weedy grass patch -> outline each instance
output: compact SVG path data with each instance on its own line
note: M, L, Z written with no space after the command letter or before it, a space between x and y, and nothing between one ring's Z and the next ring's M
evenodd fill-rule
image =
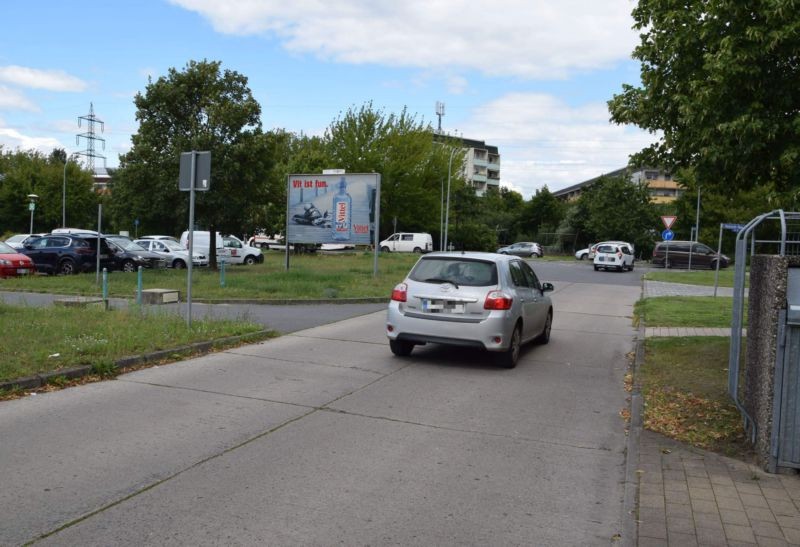
M670 296L666 297L656 297L639 300L634 307L634 313L638 320L644 320L646 326L673 327L710 327L723 328L731 326L733 301L732 297L704 297L682 296ZM747 317L747 303L745 300L743 324L746 325Z

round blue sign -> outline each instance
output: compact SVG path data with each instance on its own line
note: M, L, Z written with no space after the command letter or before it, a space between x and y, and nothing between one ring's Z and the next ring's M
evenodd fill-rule
M674 232L671 232L673 231L667 229L663 231L661 235L663 240L668 241L672 240L674 237Z

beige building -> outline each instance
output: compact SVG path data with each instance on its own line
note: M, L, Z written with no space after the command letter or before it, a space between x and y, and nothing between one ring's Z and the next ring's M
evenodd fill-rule
M472 186L475 190L476 195L481 196L485 194L488 187L500 188L500 155L497 146L489 145L482 141L437 134L433 137L437 141L448 145L461 147L465 153L464 169L463 176Z
M641 183L646 183L649 189L651 200L656 203L667 203L676 200L684 191L678 182L672 177L671 173L662 169L648 167L644 168L630 168L626 167L588 180L554 192L553 195L565 201L571 201L577 198L583 189L591 185L602 177L614 177L627 176L632 182Z

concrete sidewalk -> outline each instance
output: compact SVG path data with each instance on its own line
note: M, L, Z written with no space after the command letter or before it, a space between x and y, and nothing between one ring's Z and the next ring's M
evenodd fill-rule
M777 546L800 545L800 477L796 475L775 475L764 472L758 466L692 447L647 430L631 432L639 437L637 474L638 478L638 546ZM643 296L713 296L713 288L668 283L644 281ZM677 336L730 336L730 329L646 327L644 337ZM633 405L632 427L641 427L641 404ZM731 296L731 289L718 289L718 296Z

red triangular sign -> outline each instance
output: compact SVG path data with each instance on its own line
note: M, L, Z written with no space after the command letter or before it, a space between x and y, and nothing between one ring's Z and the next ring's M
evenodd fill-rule
M666 229L669 230L676 220L678 216L661 216L662 221Z

